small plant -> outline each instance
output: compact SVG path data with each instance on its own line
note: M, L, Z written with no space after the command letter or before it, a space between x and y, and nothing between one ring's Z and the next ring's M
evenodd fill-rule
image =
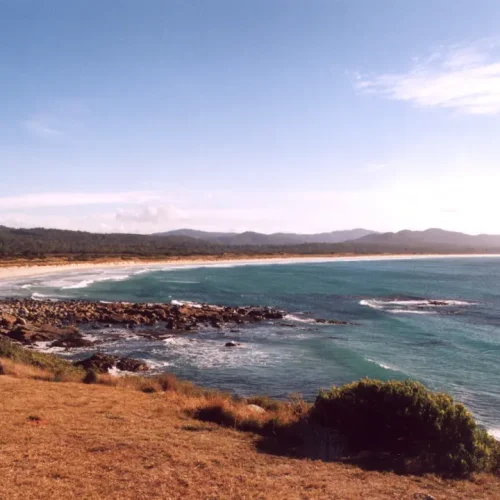
M88 384L96 384L99 380L98 374L93 370L88 370L82 380L83 383Z

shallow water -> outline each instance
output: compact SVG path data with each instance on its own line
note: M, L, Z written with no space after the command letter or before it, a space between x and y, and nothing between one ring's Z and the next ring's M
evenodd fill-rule
M168 370L202 385L229 390L242 394L263 393L279 398L296 391L312 399L319 388L351 381L364 376L383 379L412 377L432 388L447 391L469 406L480 421L498 435L500 427L500 258L450 259L298 263L283 265L259 265L175 268L167 267L144 268L98 269L20 279L0 282L0 295L42 298L80 298L105 301L164 302L175 300L233 305L266 305L286 309L291 314L284 321L241 328L236 331L207 329L198 333L172 337L163 341L146 340L134 334L134 330L120 329L91 333L97 338L115 337L113 342L105 342L100 349L147 360L157 371ZM315 317L346 320L357 324L347 326L317 325L310 321ZM241 343L241 347L228 349L223 346L229 339ZM89 355L80 351L76 356Z

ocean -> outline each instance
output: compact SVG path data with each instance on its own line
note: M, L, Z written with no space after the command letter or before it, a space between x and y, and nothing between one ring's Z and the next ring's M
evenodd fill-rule
M143 339L124 327L89 332L88 336L103 341L99 350L146 360L155 372L168 371L201 385L233 392L241 395L266 394L279 399L296 392L312 400L320 389L367 377L385 380L412 378L435 390L446 391L469 407L479 421L500 439L500 259L493 257L475 258L389 260L327 261L205 266L193 265L184 267L166 266L90 269L0 281L0 297L23 296L44 299L82 299L107 301L160 302L182 301L227 305L263 305L284 309L289 313L284 320L236 328L206 329L158 341ZM314 318L345 320L353 324L342 326L316 324ZM58 353L69 358L81 358L89 355L92 349ZM227 341L239 342L238 348L225 348Z

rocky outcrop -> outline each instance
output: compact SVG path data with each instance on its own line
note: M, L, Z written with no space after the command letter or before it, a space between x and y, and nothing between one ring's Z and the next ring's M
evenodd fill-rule
M8 337L24 344L32 344L39 341L53 341L60 340L64 338L78 335L78 329L74 327L69 327L61 328L48 324L38 325L34 325L30 323L26 323L23 325L19 324L5 333Z
M143 372L148 370L149 368L145 362L131 358L114 356L101 353L97 353L88 358L74 363L76 366L84 368L87 371L94 371L100 373L108 373L111 369L116 368L123 371L134 372Z
M58 301L44 301L25 299L10 299L0 301L0 335L5 335L21 343L29 345L40 341L49 342L51 347L74 348L90 347L96 343L86 339L77 328L98 329L115 325L137 329L137 334L152 339L160 339L169 334L191 332L200 327L208 327L220 329L227 325L232 331L238 325L251 324L256 322L282 320L285 312L273 308L252 306L246 307L219 306L204 304L155 304L118 302L106 303L78 300ZM316 319L317 323L341 325L347 324L343 321ZM228 342L225 347L234 347L238 345L234 342ZM284 326L293 327L291 323L280 323Z
M189 305L126 303L122 302L106 303L83 301L43 301L24 299L11 299L1 303L3 312L0 318L0 327L11 328L20 321L35 325L51 324L57 326L67 325L86 324L126 325L130 327L160 325L170 330L178 330L189 331L201 325L219 328L228 323L239 324L266 320L283 319L283 312L276 309L265 307L225 307L203 304Z

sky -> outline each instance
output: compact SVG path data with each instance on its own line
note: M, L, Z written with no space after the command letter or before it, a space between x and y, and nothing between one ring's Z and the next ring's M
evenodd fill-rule
M494 0L63 0L0 0L0 225L15 227L48 227L106 232L155 232L186 227L206 230L318 232L361 227L382 231L436 227L472 233L500 233L500 2Z

